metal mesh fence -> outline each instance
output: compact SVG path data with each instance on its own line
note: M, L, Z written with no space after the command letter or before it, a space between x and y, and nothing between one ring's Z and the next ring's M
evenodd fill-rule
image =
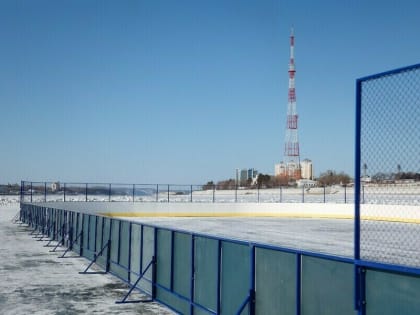
M416 267L420 266L420 259L418 255L420 248L420 65L410 67L358 80L358 97L360 103L360 179L362 186L360 192L360 213L361 217L360 232L360 258L367 260ZM377 239L383 246L377 247ZM401 249L406 253L402 254Z

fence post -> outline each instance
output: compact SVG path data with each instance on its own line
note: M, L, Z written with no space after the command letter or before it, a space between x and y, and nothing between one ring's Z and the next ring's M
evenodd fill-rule
M168 183L167 190L167 201L169 204L170 200L170 186Z
M112 189L112 185L110 182L109 187L109 192L108 196L109 198L108 197L110 203L111 199L111 193Z
M33 198L33 182L31 182L30 185L30 200L32 204Z
M194 292L195 286L194 288L195 282L195 267L194 263L195 259L195 237L193 233L191 236L191 265L190 292L190 314L194 314L194 310L193 303L192 303L194 300Z
M64 183L63 192L63 201L66 202L66 183Z
M346 205L347 201L346 190L347 186L345 184L344 187L344 202Z
M213 199L212 201L214 204L215 200L215 189L216 187L214 183L213 185L213 195L212 199Z
M156 202L158 202L159 188L159 184L157 184L156 187Z
M326 187L324 183L323 188L323 201L325 204L326 200Z
M235 203L239 202L238 201L237 194L238 190L238 186L239 185L235 184Z
M107 253L106 266L106 272L108 273L110 270L111 250L111 239L108 239Z
M304 188L306 187L302 186L302 202L303 204L305 199L304 198Z
M87 203L88 199L88 183L86 183L85 186L85 200Z
M296 254L296 314L299 315L301 314L301 274L302 270L301 269L302 263L301 254L297 253L299 254Z
M282 188L280 185L280 199L279 201L281 204L282 200Z
M250 255L251 255L250 260L250 282L249 303L249 313L250 315L254 315L255 313L255 258L255 246L251 244Z
M261 186L257 185L257 201L259 204L260 200L260 187Z
M190 202L193 202L193 187L191 184L190 189Z
M133 184L132 193L132 199L134 203L135 201L135 184Z
M44 202L48 201L47 200L47 184L48 183L44 182Z
M24 199L23 195L24 196L23 194L24 190L24 181L21 181L20 192L20 200L21 202L25 201L22 199Z

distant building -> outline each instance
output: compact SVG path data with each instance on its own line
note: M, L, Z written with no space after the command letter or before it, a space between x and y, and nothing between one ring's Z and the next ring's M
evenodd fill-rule
M51 191L54 192L59 191L60 189L60 182L55 182L51 184Z
M239 185L245 185L250 181L255 181L258 175L258 171L257 170L253 168L248 168L250 169L240 169L242 170L237 169L236 171L236 175L237 181L239 178Z
M312 161L308 159L304 159L300 164L301 164L301 178L304 179L312 180L314 177L313 173L314 174Z
M296 181L297 185L297 187L303 187L307 188L316 187L318 184L318 182L310 179L301 179Z
M275 164L275 176L286 177L290 179L299 179L301 178L300 173L300 165L293 161L291 161L287 163L281 162L279 164Z

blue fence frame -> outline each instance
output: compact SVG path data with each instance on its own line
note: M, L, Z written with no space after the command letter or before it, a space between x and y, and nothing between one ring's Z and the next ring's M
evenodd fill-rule
M365 260L360 256L360 227L361 223L360 206L364 201L361 180L361 140L362 86L363 82L420 68L419 64L363 78L356 80L356 121L355 184L354 257L348 258L262 244L234 240L104 217L98 215L53 208L53 203L47 208L32 202L33 183L30 187L31 201L25 200L25 183L22 181L20 220L32 227L32 233L48 236L51 242L57 242L56 246L64 246L85 257L139 290L165 305L182 314L331 314L407 314L420 314L420 268ZM139 248L133 251L132 242L140 239ZM88 202L88 183L85 192ZM110 202L112 189L110 184L109 189ZM126 301L131 289L122 301ZM47 187L44 183L46 201ZM214 191L211 202L215 202ZM133 238L134 230L137 236Z

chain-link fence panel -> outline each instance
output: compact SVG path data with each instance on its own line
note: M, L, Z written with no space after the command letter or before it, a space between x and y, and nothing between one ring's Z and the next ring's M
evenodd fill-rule
M360 158L359 163L360 171L360 258L366 260L415 267L420 267L420 258L418 254L420 250L420 65L400 69L358 80L358 94L360 118Z

